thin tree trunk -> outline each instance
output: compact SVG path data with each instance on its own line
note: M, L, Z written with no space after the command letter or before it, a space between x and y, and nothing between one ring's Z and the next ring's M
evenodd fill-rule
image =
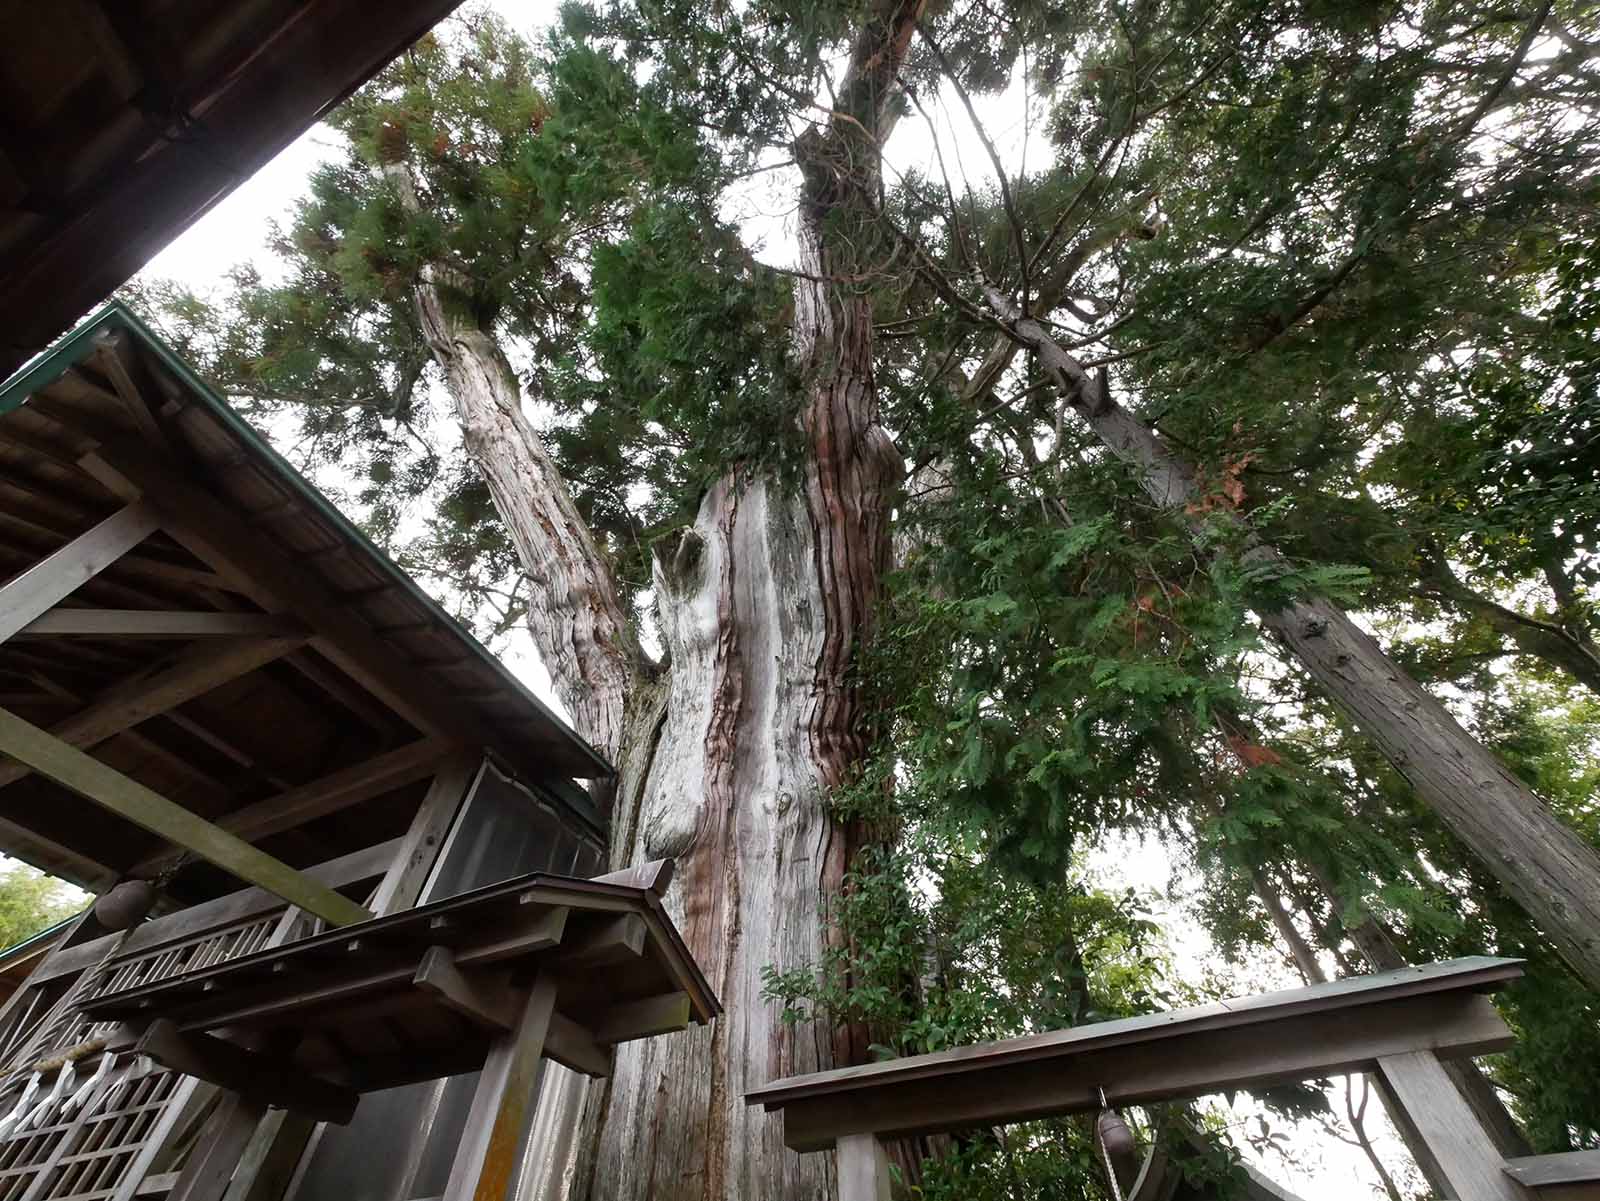
M1437 560L1428 566L1434 587L1428 590L1439 599L1467 613L1479 615L1521 653L1532 656L1566 673L1583 686L1600 696L1600 656L1592 645L1560 625L1529 617L1482 595L1461 581L1446 562Z
M1332 698L1342 705L1428 805L1536 922L1572 969L1592 987L1600 990L1600 852L1582 840L1450 715L1445 707L1412 679L1347 614L1323 598L1312 596L1257 615ZM1203 499L1194 470L1111 396L1104 374L1092 379L1035 319L1021 317L1010 299L990 288L990 306L1055 377L1066 400L1114 455L1132 466L1146 492L1161 506L1187 515ZM1271 565L1281 560L1273 548L1258 543L1244 552L1246 562Z
M1502 1154L1509 1158L1532 1154L1525 1136L1505 1107L1493 1085L1471 1059L1445 1061L1445 1069ZM1373 972L1396 970L1408 966L1410 961L1400 948L1389 929L1369 912L1358 922L1344 927L1346 933ZM1307 863L1307 870L1334 913L1339 914L1341 906L1336 886L1319 864ZM1385 1106L1393 1103L1384 1093ZM1417 1155L1420 1164L1425 1158Z

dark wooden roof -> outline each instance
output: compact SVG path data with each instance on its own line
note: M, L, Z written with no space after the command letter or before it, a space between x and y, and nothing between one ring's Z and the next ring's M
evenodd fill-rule
M114 733L84 742L105 763L206 818L247 823L240 833L294 866L313 863L402 832L438 755L430 744L483 747L598 830L599 818L572 779L606 776L611 768L365 538L129 313L111 305L0 390L0 581L23 571L127 503L117 484L130 471L165 508L161 527L73 593L51 617L70 619L82 608L201 615L262 627L250 638L51 637L48 625L0 643L0 706L48 730L88 721ZM121 873L151 862L161 842L36 774L13 780L0 762L0 848L91 888L104 884L102 867ZM307 822L276 822L261 807L343 770L367 771L373 762L392 764L393 786L348 809ZM117 710L167 674L202 674L225 655L248 665L131 724Z
M12 370L119 286L184 228L451 10L458 0L10 0L3 4L5 38L0 40L0 341L0 375Z

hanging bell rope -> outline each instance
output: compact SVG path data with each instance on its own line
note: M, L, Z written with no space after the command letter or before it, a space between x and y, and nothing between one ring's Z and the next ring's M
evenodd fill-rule
M1138 1165L1136 1140L1130 1128L1119 1112L1110 1106L1105 1090L1102 1086L1099 1090L1100 1108L1094 1127L1094 1138L1114 1201L1126 1201L1123 1189L1135 1179Z

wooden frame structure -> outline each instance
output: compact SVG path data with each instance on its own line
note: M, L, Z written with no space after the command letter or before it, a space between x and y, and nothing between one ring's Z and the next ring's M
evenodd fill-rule
M146 984L110 989L79 1008L89 1020L123 1022L109 1049L128 1046L159 1063L238 1094L242 1108L227 1111L198 1153L205 1162L238 1154L232 1128L274 1106L336 1124L350 1121L361 1093L480 1070L465 1141L453 1167L447 1198L509 1198L519 1149L527 1137L545 1059L591 1076L609 1075L609 1046L711 1021L718 1004L661 907L659 893L670 877L670 865L658 864L645 876L580 880L536 874L363 923L356 931L333 931ZM229 1177L217 1172L173 1192L180 1201L214 1201ZM403 1034L403 1048L371 1051L368 1029L376 1023Z
M404 1142L400 1199L444 1158L454 1196L489 1196L540 1155L554 1164L567 1150L534 1141L568 1128L581 1077L607 1074L612 1044L711 1020L717 1006L660 906L669 864L602 877L605 821L577 782L612 770L255 435L133 316L110 305L0 392L0 849L99 892L129 877L158 882L159 915L129 930L105 930L91 911L54 935L0 1011L0 1201L218 1201L230 1187L241 1201L338 1197L339 1123ZM413 1088L461 1089L477 1073L475 1097L447 1130Z
M599 818L571 777L607 775L609 767L536 701L299 477L128 312L111 305L0 392L0 573L0 698L0 840L7 850L90 889L196 860L265 888L326 920L348 924L368 911L299 877L296 869L329 846L359 842L353 826L387 802L395 814L375 835L403 830L397 795L417 795L453 755L484 747L596 832ZM192 867L174 883L178 894L224 891L226 877ZM117 820L87 821L93 806Z
M1375 1072L1398 1114L1432 1156L1428 1174L1444 1181L1457 1201L1513 1201L1542 1171L1575 1182L1595 1163L1563 1164L1548 1156L1507 1165L1446 1074L1440 1060L1505 1049L1514 1037L1484 993L1521 974L1520 961L1478 957L1335 981L1303 988L816 1074L782 1079L747 1094L746 1101L782 1114L785 1144L799 1151L836 1150L842 1201L890 1201L891 1177L882 1139L1095 1111L1105 1105L1139 1105L1359 1071ZM1597 1197L1598 1190L1562 1195Z

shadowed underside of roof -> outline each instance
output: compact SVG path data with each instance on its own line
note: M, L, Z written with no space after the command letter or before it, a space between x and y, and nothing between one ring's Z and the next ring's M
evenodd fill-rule
M0 276L0 376L13 370L134 274L153 254L451 10L455 0L13 0L4 5L6 35L0 45Z
M441 756L484 747L520 778L597 829L601 821L573 779L605 777L611 769L274 452L148 330L120 306L109 306L0 390L0 580L12 580L114 519L137 519L128 547L17 634L0 642L0 708L81 748L112 768L295 866L314 863L401 833ZM114 875L152 871L167 849L161 840L14 762L0 758L0 848L92 888ZM201 894L226 884L197 863L185 869Z

